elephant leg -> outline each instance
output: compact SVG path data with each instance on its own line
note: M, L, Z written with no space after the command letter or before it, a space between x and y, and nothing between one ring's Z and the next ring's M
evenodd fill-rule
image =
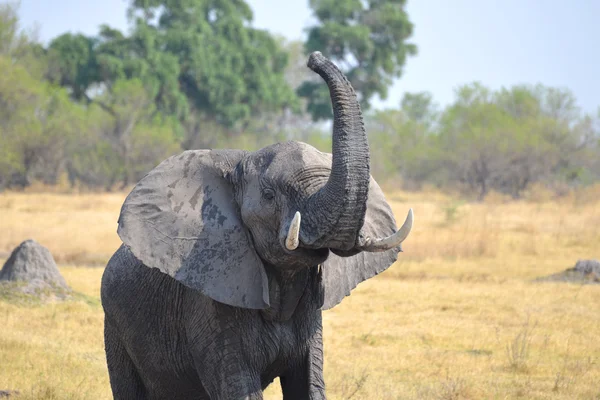
M212 371L209 373L203 368L199 373L202 384L206 392L208 393L211 400L263 400L263 395L260 383L260 378L255 377L250 374L236 371L236 367L231 365L227 366L219 363L214 363L211 367Z
M144 386L130 357L125 348L122 344L115 330L106 319L104 332L105 348L111 389L115 400L144 400L149 398L147 394Z
M320 325L310 341L307 352L301 363L287 371L280 379L284 400L299 400L303 399L316 400L322 400L326 399L323 372L323 354L322 331Z
M198 375L206 392L207 392L211 400L262 400L263 396L260 378L260 374L252 372L241 358L239 349L236 345L230 344L224 346L218 342L202 350L198 349L192 352Z

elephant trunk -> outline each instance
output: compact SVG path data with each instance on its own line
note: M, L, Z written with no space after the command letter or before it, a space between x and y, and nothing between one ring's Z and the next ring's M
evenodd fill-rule
M334 114L332 141L332 168L327 183L309 198L304 208L302 226L300 232L300 241L306 248L330 248L348 251L356 246L360 230L364 222L370 177L369 156L369 148L360 107L356 94L350 83L341 71L318 51L310 55L307 66L322 77L328 85Z

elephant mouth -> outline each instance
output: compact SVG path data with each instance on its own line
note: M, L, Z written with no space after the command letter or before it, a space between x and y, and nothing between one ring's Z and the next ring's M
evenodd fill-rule
M285 239L282 239L280 244L281 248L286 255L295 259L299 259L303 260L302 264L306 264L315 265L320 264L326 261L333 250L327 247L319 248L311 248L304 246L301 242L295 249L291 250L287 248L285 243Z
M316 259L322 260L319 262L321 262L325 261L328 257L330 252L330 248L323 248L319 249L302 249L302 251L309 253L309 255Z
M401 228L391 235L383 238L373 238L360 234L356 244L353 249L344 249L330 248L334 253L342 255L345 254L352 255L362 251L371 252L381 252L396 249L401 252L401 244L409 236L413 223L413 211L411 207ZM300 212L296 212L290 224L285 237L283 245L284 249L289 253L296 252L300 250L309 250L314 251L325 250L329 253L330 247L323 248L304 245L300 239L301 223L302 216Z
M282 241L281 246L286 254L297 257L308 259L313 263L316 261L319 263L323 262L329 257L329 253L333 250L327 247L321 248L312 248L306 247L300 243L295 249L291 250L287 248L284 242Z

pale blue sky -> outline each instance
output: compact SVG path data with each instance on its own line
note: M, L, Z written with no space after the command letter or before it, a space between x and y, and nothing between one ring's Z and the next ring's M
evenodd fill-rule
M452 102L454 87L477 80L494 89L521 83L535 83L568 88L574 92L584 111L595 112L600 104L600 55L598 48L600 37L600 0L574 0L570 3L562 0L408 0L407 10L415 26L413 41L419 46L419 55L408 60L403 77L392 86L387 100L374 103L377 107L396 106L405 91L430 91L442 106ZM126 14L127 0L21 0L21 16L24 27L39 23L41 39L46 41L66 31L95 34L103 22L126 31L127 27ZM248 0L255 14L254 25L293 39L303 37L304 30L311 18L307 0Z

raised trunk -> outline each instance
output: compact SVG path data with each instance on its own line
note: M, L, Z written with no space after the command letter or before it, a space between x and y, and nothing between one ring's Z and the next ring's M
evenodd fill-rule
M320 75L328 85L334 113L332 153L333 157L331 173L327 183L309 199L302 214L303 219L300 235L300 241L304 247L317 248L328 247L343 250L352 249L356 244L359 232L364 222L370 177L369 164L369 149L361 112L357 97L350 83L340 70L319 52L313 52L309 58L308 67Z

